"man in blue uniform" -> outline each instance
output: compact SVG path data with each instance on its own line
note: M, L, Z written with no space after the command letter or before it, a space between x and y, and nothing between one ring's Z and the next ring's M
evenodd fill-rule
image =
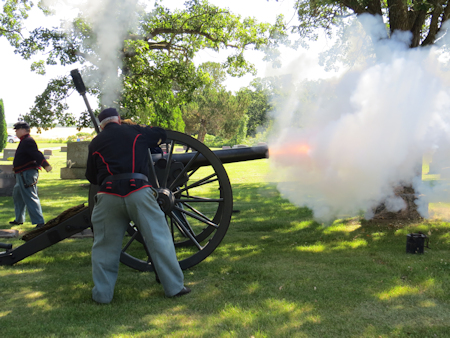
M13 189L13 195L15 211L15 220L8 223L12 225L19 225L24 223L25 219L25 209L27 209L32 223L39 227L43 226L45 222L43 216L39 198L37 185L39 174L39 170L42 166L48 173L52 168L45 158L43 154L39 151L36 143L30 135L30 126L25 122L17 122L14 126L16 134L20 141L15 154L13 162L13 170L15 173L16 183Z
M148 149L159 146L166 138L166 133L162 128L133 125L121 125L118 112L113 108L109 108L102 111L99 115L99 120L102 131L90 142L86 173L86 177L91 184L100 186L95 198L96 202L91 219L93 225L94 237L92 252L92 269L94 285L92 292L92 298L99 303L108 303L112 300L118 272L123 238L130 221L134 222L142 235L151 255L153 264L166 295L170 297L181 296L192 291L184 285L183 273L178 262L172 238L165 217L156 200L157 193L148 182L149 160Z

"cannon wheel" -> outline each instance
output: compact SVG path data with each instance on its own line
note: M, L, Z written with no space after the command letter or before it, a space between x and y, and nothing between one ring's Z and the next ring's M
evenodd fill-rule
M227 232L232 214L233 202L231 185L227 174L221 162L209 148L197 140L183 133L172 131L167 131L167 142L160 147L168 151L165 155L160 157L164 159L165 169L160 162L151 160L149 179L159 194L158 202L166 215L166 220L172 234L180 266L184 270L196 265L209 256L221 242ZM141 236L136 226L131 223L127 230L130 237L125 238L120 260L123 264L140 271L153 271L153 266ZM190 153L196 158L203 156L210 165L195 166L195 159L179 169L174 171L172 165L172 156L180 153ZM183 181L182 185L174 186L173 182ZM158 166L159 172L154 169Z

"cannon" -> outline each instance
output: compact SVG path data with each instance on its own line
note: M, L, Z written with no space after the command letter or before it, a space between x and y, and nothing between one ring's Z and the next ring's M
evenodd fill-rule
M161 148L168 150L163 154L151 154L149 180L159 193L158 202L165 215L172 234L181 269L187 269L199 263L211 254L223 239L228 229L233 211L233 199L231 185L223 163L230 163L267 158L268 146L250 147L212 151L202 143L185 134L174 131L167 131L167 141ZM60 222L55 225L47 223L43 228L30 231L35 235L22 245L14 249L8 244L0 243L0 248L5 248L6 252L0 252L0 265L11 265L31 255L63 240L91 226L90 217L93 207L93 199L99 187L91 185L89 190L88 207L80 206L68 218L60 217ZM130 224L127 230L129 235L125 240L121 256L121 263L140 271L154 271L151 261L138 230L134 225Z
M204 144L188 135L174 131L167 131L167 141L160 146L164 153L153 154L149 152L149 181L158 192L158 203L166 216L167 224L171 231L180 266L184 270L196 265L209 256L221 242L227 232L233 212L233 196L230 182L223 164L267 158L268 154L267 146L236 148L212 151ZM91 185L89 189L88 206L81 205L67 210L72 212L59 215L54 222L50 221L41 229L32 230L27 242L14 249L8 244L0 243L0 247L7 250L0 253L0 265L11 265L31 255L63 240L91 226L90 217L94 205L93 200L99 187ZM140 271L153 271L153 266L145 244L136 226L131 223L128 227L120 259L123 264ZM90 111L94 126L98 129L94 114ZM85 86L78 84L81 89ZM77 77L79 82L82 77Z
M172 234L180 265L183 270L194 266L210 255L220 243L228 230L233 211L233 200L232 191L229 179L223 164L267 158L268 154L267 146L250 147L212 151L201 142L185 134L174 131L167 131L167 141L161 148L168 150L163 154L151 154L150 159L150 175L149 180L158 192L158 202L165 215ZM151 261L138 230L134 225L130 224L127 231L130 236L124 245L121 255L121 263L140 271L154 271ZM92 200L97 187L91 185L90 194L90 200Z

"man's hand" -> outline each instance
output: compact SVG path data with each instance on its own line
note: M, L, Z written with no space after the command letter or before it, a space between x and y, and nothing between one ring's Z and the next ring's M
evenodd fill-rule
M50 165L43 168L48 172L49 172L53 169L52 168Z

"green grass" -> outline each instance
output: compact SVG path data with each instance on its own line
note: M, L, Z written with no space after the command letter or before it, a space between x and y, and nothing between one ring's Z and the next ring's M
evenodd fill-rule
M90 299L92 285L90 259L91 239L67 239L23 260L13 266L0 266L0 333L2 337L316 337L450 337L450 224L437 220L417 224L381 223L366 222L357 218L338 220L328 227L314 222L308 209L296 207L281 197L268 176L268 164L265 160L226 165L233 188L235 213L223 242L206 260L186 271L185 280L193 293L178 299L165 299L160 285L155 282L153 273L141 273L121 264L113 303L99 306ZM39 189L44 214L47 220L70 207L87 201L86 180L60 180L58 166L65 164L65 154L55 151L50 160L55 172L41 174ZM423 256L406 254L406 234L419 231L426 233L430 239L430 247ZM12 197L0 197L0 228L9 228L8 221L14 219ZM3 239L17 246L23 243L19 239ZM26 223L18 230L28 230L32 224Z

